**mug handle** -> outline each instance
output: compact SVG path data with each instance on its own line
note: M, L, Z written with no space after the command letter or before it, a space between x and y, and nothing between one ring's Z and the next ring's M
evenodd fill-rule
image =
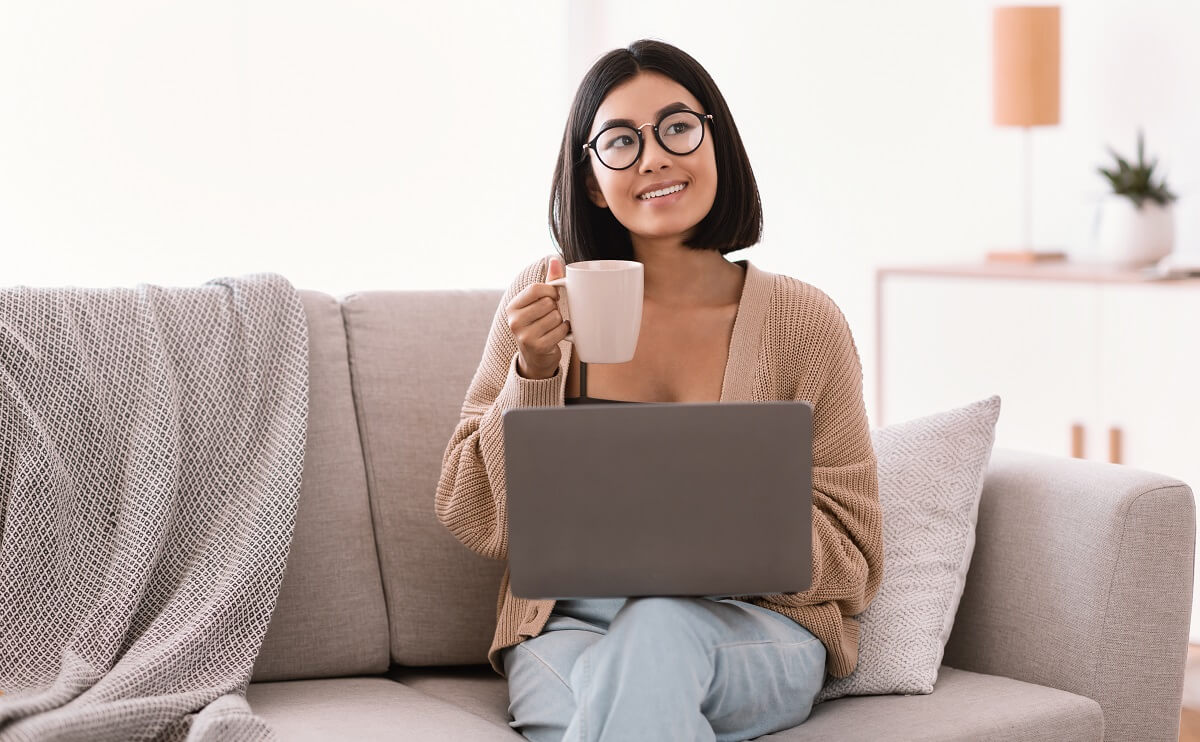
M568 301L566 297L567 292L566 281L566 276L546 282L547 285L560 287L558 294L559 294L558 308L562 316L563 320L569 322L570 320ZM573 331L568 333L564 339L569 341L574 342Z

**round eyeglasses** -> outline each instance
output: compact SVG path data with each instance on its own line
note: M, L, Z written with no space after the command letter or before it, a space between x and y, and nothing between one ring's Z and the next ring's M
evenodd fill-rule
M637 162L644 148L643 127L652 125L656 140L667 151L676 155L686 155L696 150L704 139L704 121L713 119L712 114L701 114L688 110L679 110L664 115L655 125L647 123L638 127L615 125L602 130L591 140L582 145L583 150L591 149L597 156L601 163L610 169L619 170L627 169Z

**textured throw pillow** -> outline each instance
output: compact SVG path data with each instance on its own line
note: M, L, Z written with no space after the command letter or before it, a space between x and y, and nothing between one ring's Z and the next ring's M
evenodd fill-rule
M849 695L931 694L963 589L973 551L979 502L1000 408L1000 397L994 396L967 406L872 431L872 440L878 462L879 491L883 520L884 560L883 579L877 595L860 617L859 655L856 670L846 678L830 678L815 700L819 702Z

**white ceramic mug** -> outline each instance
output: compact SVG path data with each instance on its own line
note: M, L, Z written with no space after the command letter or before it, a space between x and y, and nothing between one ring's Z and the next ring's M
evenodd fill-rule
M589 363L624 363L633 360L640 330L643 303L644 267L640 262L624 260L590 260L565 265L565 277L546 283L559 287L559 310L565 320L570 322L571 332L566 339L571 340L581 361Z

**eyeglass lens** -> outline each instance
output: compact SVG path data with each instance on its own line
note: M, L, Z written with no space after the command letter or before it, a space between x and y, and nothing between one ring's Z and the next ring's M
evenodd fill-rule
M701 143L703 136L703 121L698 115L689 111L679 111L665 116L658 124L658 136L665 149L676 155L685 155L695 150ZM631 127L620 126L608 129L601 133L596 143L595 152L604 165L614 169L623 169L633 164L640 155L641 141L638 136L638 131Z

